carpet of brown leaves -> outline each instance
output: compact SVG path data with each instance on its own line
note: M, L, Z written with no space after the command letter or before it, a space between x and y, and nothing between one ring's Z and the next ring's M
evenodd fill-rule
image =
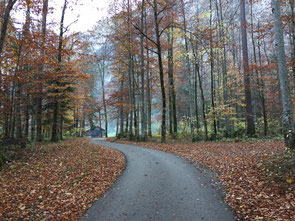
M180 155L192 162L197 162L209 168L213 171L217 172L218 177L225 188L226 195L225 200L234 210L239 215L237 219L254 220L295 220L295 187L294 183L290 184L283 192L280 183L271 182L265 170L263 170L263 161L273 153L283 152L284 148L283 142L259 142L255 143L237 142L239 143L231 142L210 143L178 144L142 143L120 141L120 142L138 145Z
M77 220L91 205L96 200L104 194L104 193L118 177L122 171L125 165L125 159L123 155L117 151L108 148L90 144L87 139L73 139L61 143L35 146L27 150L23 150L21 159L10 164L0 172L0 220Z

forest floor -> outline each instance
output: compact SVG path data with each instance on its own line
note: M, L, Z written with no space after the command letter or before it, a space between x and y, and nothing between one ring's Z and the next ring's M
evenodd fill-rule
M53 144L41 145L36 145L30 148L20 150L17 155L21 156L16 160L4 166L0 172L0 220L78 220L92 204L96 200L103 195L116 180L121 173L125 166L125 158L120 152L104 147L95 145L89 143L89 139L79 138Z
M285 150L284 143L280 141L264 142L212 142L186 143L177 143L133 142L125 140L116 141L112 139L107 140L127 144L131 144L163 151L182 156L189 161L201 164L215 172L222 185L224 186L225 198L225 202L232 207L241 219L250 220L295 220L295 158L293 154Z

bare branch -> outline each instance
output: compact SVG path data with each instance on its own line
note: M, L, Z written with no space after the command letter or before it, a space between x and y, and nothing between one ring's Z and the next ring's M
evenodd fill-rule
M150 41L157 46L157 43L152 39L145 34L140 28L133 24L131 25L133 25L135 29L137 29L140 33L141 34Z

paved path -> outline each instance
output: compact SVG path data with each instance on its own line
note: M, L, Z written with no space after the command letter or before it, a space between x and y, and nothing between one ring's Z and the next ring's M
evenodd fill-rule
M225 203L222 202L222 198L219 192L210 186L210 178L206 176L192 164L188 163L180 157L159 151L128 145L110 143L103 140L93 140L95 144L111 147L124 153L127 159L127 165L125 170L118 180L107 192L104 197L98 200L84 215L80 221L113 221L117 220L136 221L154 220L161 221L196 221L200 220L229 221L234 220L234 215Z

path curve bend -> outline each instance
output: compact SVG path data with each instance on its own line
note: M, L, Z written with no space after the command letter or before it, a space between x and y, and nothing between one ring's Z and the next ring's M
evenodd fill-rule
M105 146L118 150L126 156L127 162L126 169L112 187L83 215L80 221L124 221L143 221L147 220L162 221L229 221L234 220L234 215L230 208L224 203L219 192L211 186L210 179L206 176L192 164L177 156L167 153L155 150L130 145L111 143L101 140L92 140L94 144Z

